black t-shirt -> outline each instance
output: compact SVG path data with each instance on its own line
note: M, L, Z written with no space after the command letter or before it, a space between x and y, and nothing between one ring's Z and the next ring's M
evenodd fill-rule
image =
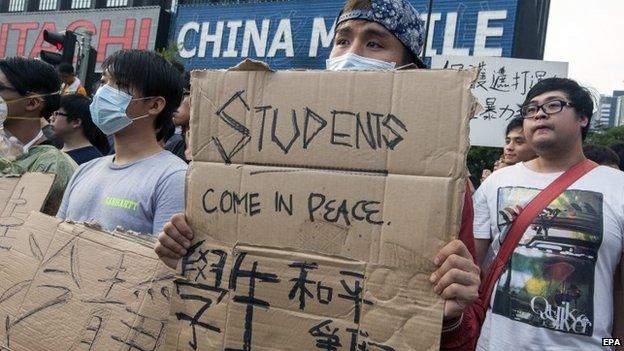
M88 146L65 152L79 165L96 158L102 157L103 155L97 148L93 146Z
M167 150L171 152L177 156L181 159L188 163L189 162L185 157L186 144L181 135L175 133L167 142L165 146L165 150Z

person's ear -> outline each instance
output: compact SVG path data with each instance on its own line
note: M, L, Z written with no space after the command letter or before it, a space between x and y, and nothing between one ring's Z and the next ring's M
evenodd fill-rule
M44 103L45 105L44 99L38 96L31 96L33 97L29 97L26 99L25 110L29 112L36 111L43 108Z
M82 120L78 118L77 118L73 120L68 124L70 124L72 128L77 129L82 127Z
M161 113L165 107L166 106L166 102L165 98L161 96L157 96L150 100L149 105L150 107L147 113L151 115L157 115Z
M589 118L587 116L583 115L581 115L579 119L580 124L583 128L587 126L589 122Z

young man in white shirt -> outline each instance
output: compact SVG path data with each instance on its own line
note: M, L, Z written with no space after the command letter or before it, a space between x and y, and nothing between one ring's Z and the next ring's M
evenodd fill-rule
M588 350L603 350L602 339L614 336L614 294L617 288L614 279L616 268L621 261L624 243L624 172L600 165L578 180L546 207L533 221L524 234L505 269L495 285L477 345L477 350L508 350L520 348L527 350L565 349ZM482 260L484 273L490 260L500 247L511 224L528 202L564 172L585 159L582 149L582 141L587 133L594 106L591 94L573 80L562 78L550 78L537 83L528 94L522 108L524 133L528 143L539 157L501 169L488 177L474 195L475 218L474 229L478 255Z

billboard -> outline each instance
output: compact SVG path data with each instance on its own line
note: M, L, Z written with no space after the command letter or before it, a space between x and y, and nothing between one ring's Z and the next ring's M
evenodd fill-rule
M227 68L247 57L264 61L276 69L297 68L323 68L330 51L335 19L344 1L340 0L315 0L312 7L309 0L293 0L289 1L207 5L190 5L180 6L172 28L170 40L179 43L181 60L189 69L206 68ZM510 57L512 53L518 0L436 0L433 6L427 46L427 56L440 55L465 56L469 55ZM413 4L420 12L424 21L427 16L428 0L412 0Z
M155 46L159 21L160 7L154 6L152 7L106 9L71 11L38 12L20 13L3 13L0 19L0 57L11 56L19 56L38 57L41 50L55 50L52 46L43 41L43 30L54 31L70 30L75 31L89 31L94 33L91 45L98 51L96 71L107 56L118 50L123 49L135 48L153 50Z

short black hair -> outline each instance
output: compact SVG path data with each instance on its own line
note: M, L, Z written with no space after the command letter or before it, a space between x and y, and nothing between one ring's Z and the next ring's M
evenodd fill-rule
M591 160L601 165L620 165L620 159L616 153L608 147L600 145L588 145L583 146L583 152L586 157Z
M566 93L574 109L575 109L582 115L587 117L588 121L587 126L582 128L581 131L582 139L584 140L589 130L591 120L594 110L594 100L590 91L586 88L580 85L575 81L571 79L565 78L551 77L553 78L547 78L540 81L530 89L524 101L523 106L527 104L535 97L544 93L558 90Z
M182 74L184 74L185 70L185 67L180 61L173 59L170 61L174 68L175 68Z
M506 128L505 136L509 135L510 132L518 128L523 129L523 125L524 119L520 116L518 116L511 119Z
M100 150L101 153L105 155L108 154L109 148L108 140L102 131L93 123L89 107L91 103L91 99L87 97L77 94L70 94L66 95L63 95L60 100L60 108L64 109L67 114L67 121L70 122L80 119L83 132L88 141L93 145Z
M610 146L610 147L618 156L620 160L619 166L620 170L623 170L624 172L624 143L619 143L615 144Z
M129 90L133 88L143 97L153 97L160 96L164 98L166 103L164 108L155 121L155 129L158 130L157 138L162 140L161 132L169 130L168 124L173 125L172 114L179 107L182 97L182 80L180 72L169 62L157 53L144 50L131 49L118 51L106 58L102 65L102 70L108 73L115 82L119 88Z
M183 74L183 83L184 89L186 92L190 92L191 85L190 84L190 73L191 72L187 71Z
M58 109L60 98L59 94L61 82L53 66L43 61L29 58L19 57L9 57L0 59L0 69L4 74L12 85L20 95L25 96L31 93L41 94L45 104L39 115L47 119L52 113Z
M74 73L74 67L70 63L64 62L60 64L59 65L57 69L59 73L64 74L68 74L73 75Z

